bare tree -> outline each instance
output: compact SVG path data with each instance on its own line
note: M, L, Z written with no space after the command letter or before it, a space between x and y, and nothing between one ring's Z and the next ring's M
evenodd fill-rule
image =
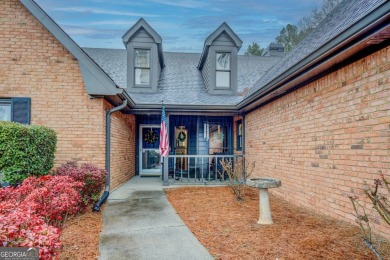
M331 11L343 0L323 0L323 2L320 8L316 8L311 11L310 15L304 17L298 22L298 26L304 37L314 30Z
M286 27L281 30L279 36L276 37L276 42L282 44L285 48L285 52L287 52L294 48L303 38L303 34L300 31L298 27L294 25L288 24Z
M388 196L390 195L390 185L389 181L385 178L384 174L380 174L380 179L375 179L373 185L369 185L365 183L363 190L364 195L371 201L372 207L389 226L390 224L390 204ZM379 260L383 260L381 255L374 244L372 237L372 231L370 223L371 213L367 211L357 196L348 195L349 198L353 206L354 212L354 216L356 217L356 221L360 228L362 237L365 243L369 248L375 254Z
M323 0L321 7L313 9L309 15L301 18L297 25L289 24L281 30L279 35L275 39L277 43L284 44L286 53L292 49L318 26L325 17L343 0Z
M221 160L221 171L217 171L220 176L227 174L229 183L228 185L238 201L245 201L245 193L246 181L252 173L255 166L255 163L250 164L244 159L237 161L233 164L233 161L229 160Z

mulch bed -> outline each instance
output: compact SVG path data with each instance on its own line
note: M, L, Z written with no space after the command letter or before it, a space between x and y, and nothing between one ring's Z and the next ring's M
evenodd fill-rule
M167 189L166 193L169 200L183 220L199 240L215 258L220 259L347 259L376 259L375 255L366 247L359 236L358 228L347 223L332 219L295 206L279 197L269 194L274 225L258 225L258 191L249 187L246 191L246 203L236 201L228 187L184 187L186 188ZM382 240L381 248L384 259L390 259L390 245L388 240Z
M86 210L88 211L74 218L67 221L63 230L61 234L61 242L63 246L63 249L59 257L61 259L73 260L84 259L97 259L99 255L99 235L102 229L102 212L93 212L90 210Z

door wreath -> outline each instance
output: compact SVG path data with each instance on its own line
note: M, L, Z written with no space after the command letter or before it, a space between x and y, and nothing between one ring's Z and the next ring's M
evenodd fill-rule
M158 135L152 130L148 130L144 136L144 140L147 144L151 144L155 143L158 139Z
M184 142L185 141L187 136L186 135L184 131L180 131L177 137L177 140L180 142Z

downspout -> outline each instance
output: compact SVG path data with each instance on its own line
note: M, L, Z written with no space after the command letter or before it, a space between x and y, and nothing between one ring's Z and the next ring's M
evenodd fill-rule
M244 176L244 180L248 179L247 178L246 170L246 166L245 149L245 113L242 113L242 144L242 150L243 166Z
M244 113L242 113L242 140L243 138L242 143L242 150L243 158L245 158L245 118L246 114Z
M100 208L108 198L110 189L110 153L111 131L111 114L115 112L119 111L123 109L127 106L127 100L125 99L122 104L106 112L106 145L105 149L106 153L105 158L105 169L107 173L106 178L105 190L99 201L97 202L93 208L93 211L100 211Z

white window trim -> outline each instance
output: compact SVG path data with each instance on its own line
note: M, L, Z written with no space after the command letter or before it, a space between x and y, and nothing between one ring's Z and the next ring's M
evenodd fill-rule
M9 120L0 120L0 122L3 121L12 121L12 100L9 98L0 98L0 105L5 105L9 106L10 110L9 108Z
M235 95L237 92L237 49L233 47L221 46L210 46L208 57L209 61L209 79L208 90L210 94L225 95ZM216 65L217 53L230 53L230 88L224 87L217 87L216 81L216 72L217 70Z
M133 61L134 67L133 72L134 86L139 87L149 87L151 83L151 67L152 57L152 53L151 49L145 48L134 48L133 51L134 55L133 56ZM136 64L135 60L136 56L135 54L137 50L140 50L149 51L149 67L140 67L136 66ZM148 84L137 84L136 81L136 70L138 69L148 69L149 71L149 80Z
M215 60L216 67L215 72L215 83L216 89L229 90L231 89L232 82L231 81L231 72L232 54L231 52L223 51L217 51L215 55L216 59ZM222 69L217 69L217 58L218 54L229 54L229 68L228 70ZM218 72L228 72L229 74L229 86L218 86L217 73Z

